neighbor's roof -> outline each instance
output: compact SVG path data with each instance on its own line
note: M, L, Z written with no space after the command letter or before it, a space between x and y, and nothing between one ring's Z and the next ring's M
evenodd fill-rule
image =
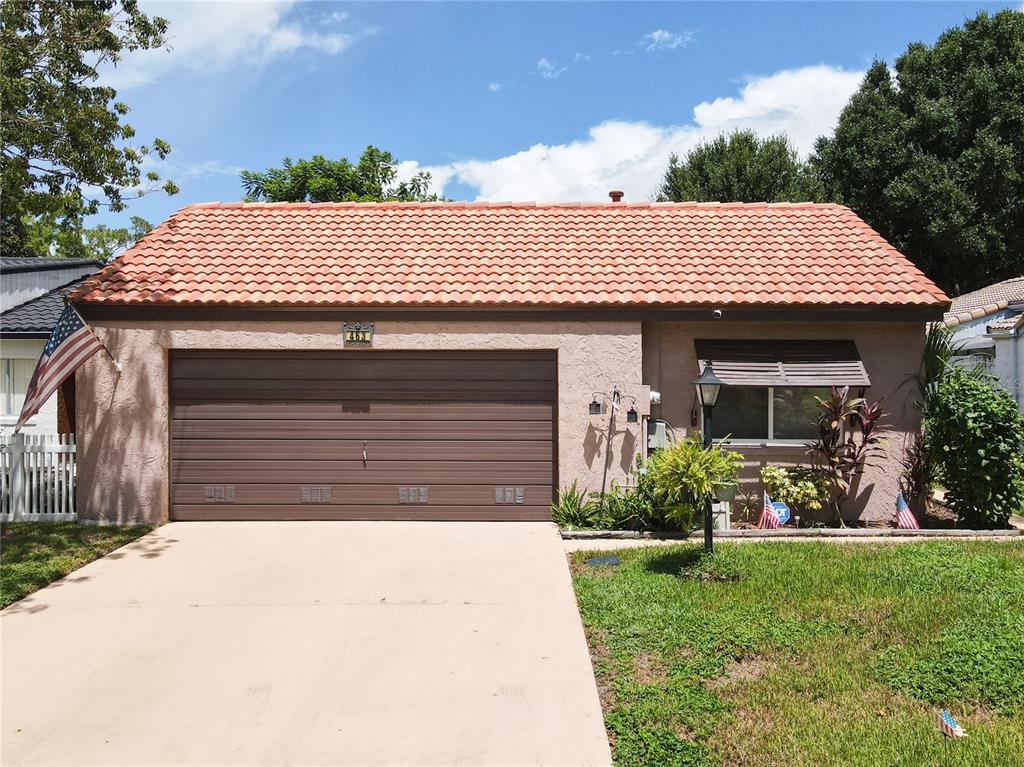
M99 260L85 259L51 258L27 257L0 257L0 273L7 274L22 272L65 269L86 266L97 268L101 266L103 262Z
M951 326L986 316L1005 309L1009 306L1024 303L1024 276L1002 281L968 293L953 299L950 307L944 317L945 324Z
M948 300L942 291L848 208L830 204L603 203L597 204L471 203L214 203L185 207L81 286L72 297L80 304L414 307L663 307L748 305L913 306L944 308Z
M0 335L9 336L48 337L64 309L64 295L87 278L82 276L50 291L0 313Z

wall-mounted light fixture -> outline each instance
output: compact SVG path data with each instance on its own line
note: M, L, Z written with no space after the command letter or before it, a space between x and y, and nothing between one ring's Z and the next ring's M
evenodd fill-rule
M639 419L638 416L638 412L634 405L627 412L626 417L627 423L637 423Z
M603 405L597 401L595 397L589 405L589 415L601 415L604 411Z

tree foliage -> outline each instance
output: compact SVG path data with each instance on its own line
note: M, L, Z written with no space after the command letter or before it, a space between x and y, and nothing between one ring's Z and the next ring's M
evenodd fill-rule
M737 131L729 135L721 135L710 141L700 143L682 159L673 153L659 189L658 200L665 201L775 202L784 201L809 201L822 199L822 193L811 170L799 157L786 136L782 135L761 139L752 131Z
M315 155L309 160L284 158L282 167L258 171L245 170L241 174L242 184L248 200L276 202L410 201L430 201L439 199L437 195L430 193L431 174L421 171L408 180L398 182L398 162L390 152L368 145L355 164L344 157L333 161L321 155Z
M86 228L80 225L72 227L56 220L55 216L49 214L32 219L26 228L26 248L31 254L44 257L83 258L107 261L135 243L153 228L149 221L137 216L131 216L129 226L112 228L102 224L91 228Z
M924 440L938 480L946 489L946 502L969 527L1005 527L1010 514L1024 512L1024 421L1012 397L989 376L951 366L941 378L926 410Z
M0 157L0 245L5 255L35 255L28 247L29 230L41 218L53 223L34 228L36 238L44 230L67 235L81 228L82 217L96 212L102 204L115 211L124 209L126 200L157 187L160 181L158 173L143 170L143 162L148 154L164 159L171 147L159 137L147 145L134 144L135 131L124 119L129 106L116 100L116 90L98 83L101 68L115 65L124 52L163 46L166 20L145 15L134 0L91 0L87 2L56 2L45 0L4 0L0 5L2 60L0 67L0 98L3 104L3 148ZM161 186L170 195L178 190L169 180Z
M991 15L983 12L960 28L948 29L933 46L914 42L895 63L895 78L884 62L876 61L839 119L834 136L819 138L812 160L828 193L850 206L944 289L956 295L1021 273L1024 268L1024 14L1007 10Z

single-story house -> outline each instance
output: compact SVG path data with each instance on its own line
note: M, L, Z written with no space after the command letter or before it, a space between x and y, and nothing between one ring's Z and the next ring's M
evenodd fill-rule
M594 491L606 480L623 481L661 429L678 436L699 431L693 382L707 360L727 383L713 413L713 429L744 453L752 476L760 464L803 462L815 415L814 396L836 383L886 400L889 457L867 469L851 508L861 519L891 518L904 446L919 426L914 378L921 360L925 323L940 320L949 303L942 291L849 209L833 204L610 204L458 203L204 204L185 207L75 291L72 300L123 367L120 376L102 354L94 357L78 374L79 517L104 520L367 519L547 520L554 491L574 481ZM617 390L619 407L605 407Z
M0 257L0 379L0 434L10 434L17 422L36 363L64 305L64 295L90 274L103 266L101 261L83 259ZM47 434L70 433L71 428L68 410L73 410L73 380L69 382L41 407L38 413L24 425L23 432L27 434Z
M999 383L1016 401L1020 410L1024 414L1024 276L1006 280L954 298L949 309L944 316L944 324L953 332L953 339L960 349L955 359L959 364L970 367L980 366L995 377Z

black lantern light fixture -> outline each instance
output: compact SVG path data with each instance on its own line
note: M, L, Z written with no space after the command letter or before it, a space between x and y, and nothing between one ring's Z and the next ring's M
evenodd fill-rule
M637 423L639 419L637 410L635 406L631 406L626 415L626 421L629 423Z
M711 433L712 417L712 411L716 404L722 387L725 383L714 372L712 363L709 359L700 375L693 383L697 393L697 397L703 412L703 443L705 448L710 448L712 441ZM710 496L706 501L704 524L705 551L709 554L713 552L713 523L712 500Z
M602 412L602 405L597 401L595 397L589 404L589 415L600 415Z

